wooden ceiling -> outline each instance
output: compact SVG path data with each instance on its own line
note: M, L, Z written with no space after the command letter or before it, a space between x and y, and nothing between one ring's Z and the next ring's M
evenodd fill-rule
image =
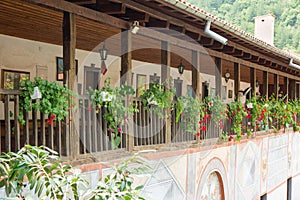
M174 5L169 4L163 0L69 0L69 2L58 0L49 1L35 0L2 0L0 3L0 34L2 34L59 45L62 45L62 27L63 9L74 12L78 15L76 19L77 36L76 48L91 51L97 51L104 40L112 55L120 55L121 51L120 43L120 37L121 29L136 20L140 23L141 27L153 28L161 34L175 39L170 48L172 52L171 66L175 67L179 65L181 60L186 67L191 69L191 51L194 47L184 47L187 43L200 46L206 49L211 50L256 64L285 73L299 76L300 71L288 66L289 59L273 51L269 50L254 42L244 39L223 28L212 25L211 29L229 39L229 45L224 45L205 35L203 31L206 21L184 10L180 10ZM132 41L133 55L133 59L155 63L160 63L160 42L161 38L148 33L133 35ZM92 19L97 19L97 13L105 14L114 18L108 18L101 23ZM117 19L120 21L113 21L110 19ZM89 16L88 19L82 15ZM64 7L60 7L63 3ZM67 8L69 4L71 8Z

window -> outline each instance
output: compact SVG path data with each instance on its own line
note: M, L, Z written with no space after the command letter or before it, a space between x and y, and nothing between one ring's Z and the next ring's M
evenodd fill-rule
M182 96L182 85L183 81L178 78L179 79L175 79L174 82L174 86L176 90L176 97L178 97Z
M137 93L136 91L137 97L139 97L143 94L146 89L146 75L137 74L137 85L136 89L137 87Z
M2 88L5 89L18 90L19 88L19 83L30 79L30 74L29 72L19 71L7 70L3 69L2 72Z
M84 86L85 91L89 89L89 88L96 89L98 88L99 77L99 73L100 69L99 68L95 68L95 65L91 65L91 67L85 66L84 69L84 78L85 88Z
M63 79L63 58L59 57L56 57L56 61L57 73L57 79L58 81L62 81ZM75 60L76 70L76 74L77 76L78 68L78 60Z
M187 85L187 96L191 96L192 98L193 94L193 90L192 85Z
M287 200L292 200L292 178L289 178L287 181Z
M154 73L154 75L150 75L150 84L156 83L160 83L160 77L156 75L158 74Z

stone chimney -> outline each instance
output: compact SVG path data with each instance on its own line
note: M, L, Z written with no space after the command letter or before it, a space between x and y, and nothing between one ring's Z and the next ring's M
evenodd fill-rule
M266 14L268 15L258 16L254 18L255 22L255 29L254 36L259 39L273 46L274 46L274 27L275 15L271 14Z

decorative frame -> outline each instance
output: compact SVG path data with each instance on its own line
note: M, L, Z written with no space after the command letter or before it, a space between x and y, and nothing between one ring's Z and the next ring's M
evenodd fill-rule
M19 90L19 83L26 80L30 80L30 72L14 70L2 69L1 72L1 88L6 89L15 90Z
M63 81L63 58L61 57L56 57L56 61L57 77L57 81ZM76 76L78 72L78 61L76 58L75 62L76 68Z

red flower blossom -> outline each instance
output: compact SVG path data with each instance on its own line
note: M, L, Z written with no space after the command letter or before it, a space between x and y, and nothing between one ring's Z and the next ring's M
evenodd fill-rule
M184 112L182 112L181 115L181 117L184 117Z
M221 120L219 123L219 128L222 129L223 128L223 124Z
M201 126L200 129L202 131L206 131L206 126Z
M196 135L198 137L200 137L200 132L197 132Z
M233 136L231 134L228 138L228 141L232 141L233 140Z
M250 111L246 117L248 119L252 118L251 117Z

